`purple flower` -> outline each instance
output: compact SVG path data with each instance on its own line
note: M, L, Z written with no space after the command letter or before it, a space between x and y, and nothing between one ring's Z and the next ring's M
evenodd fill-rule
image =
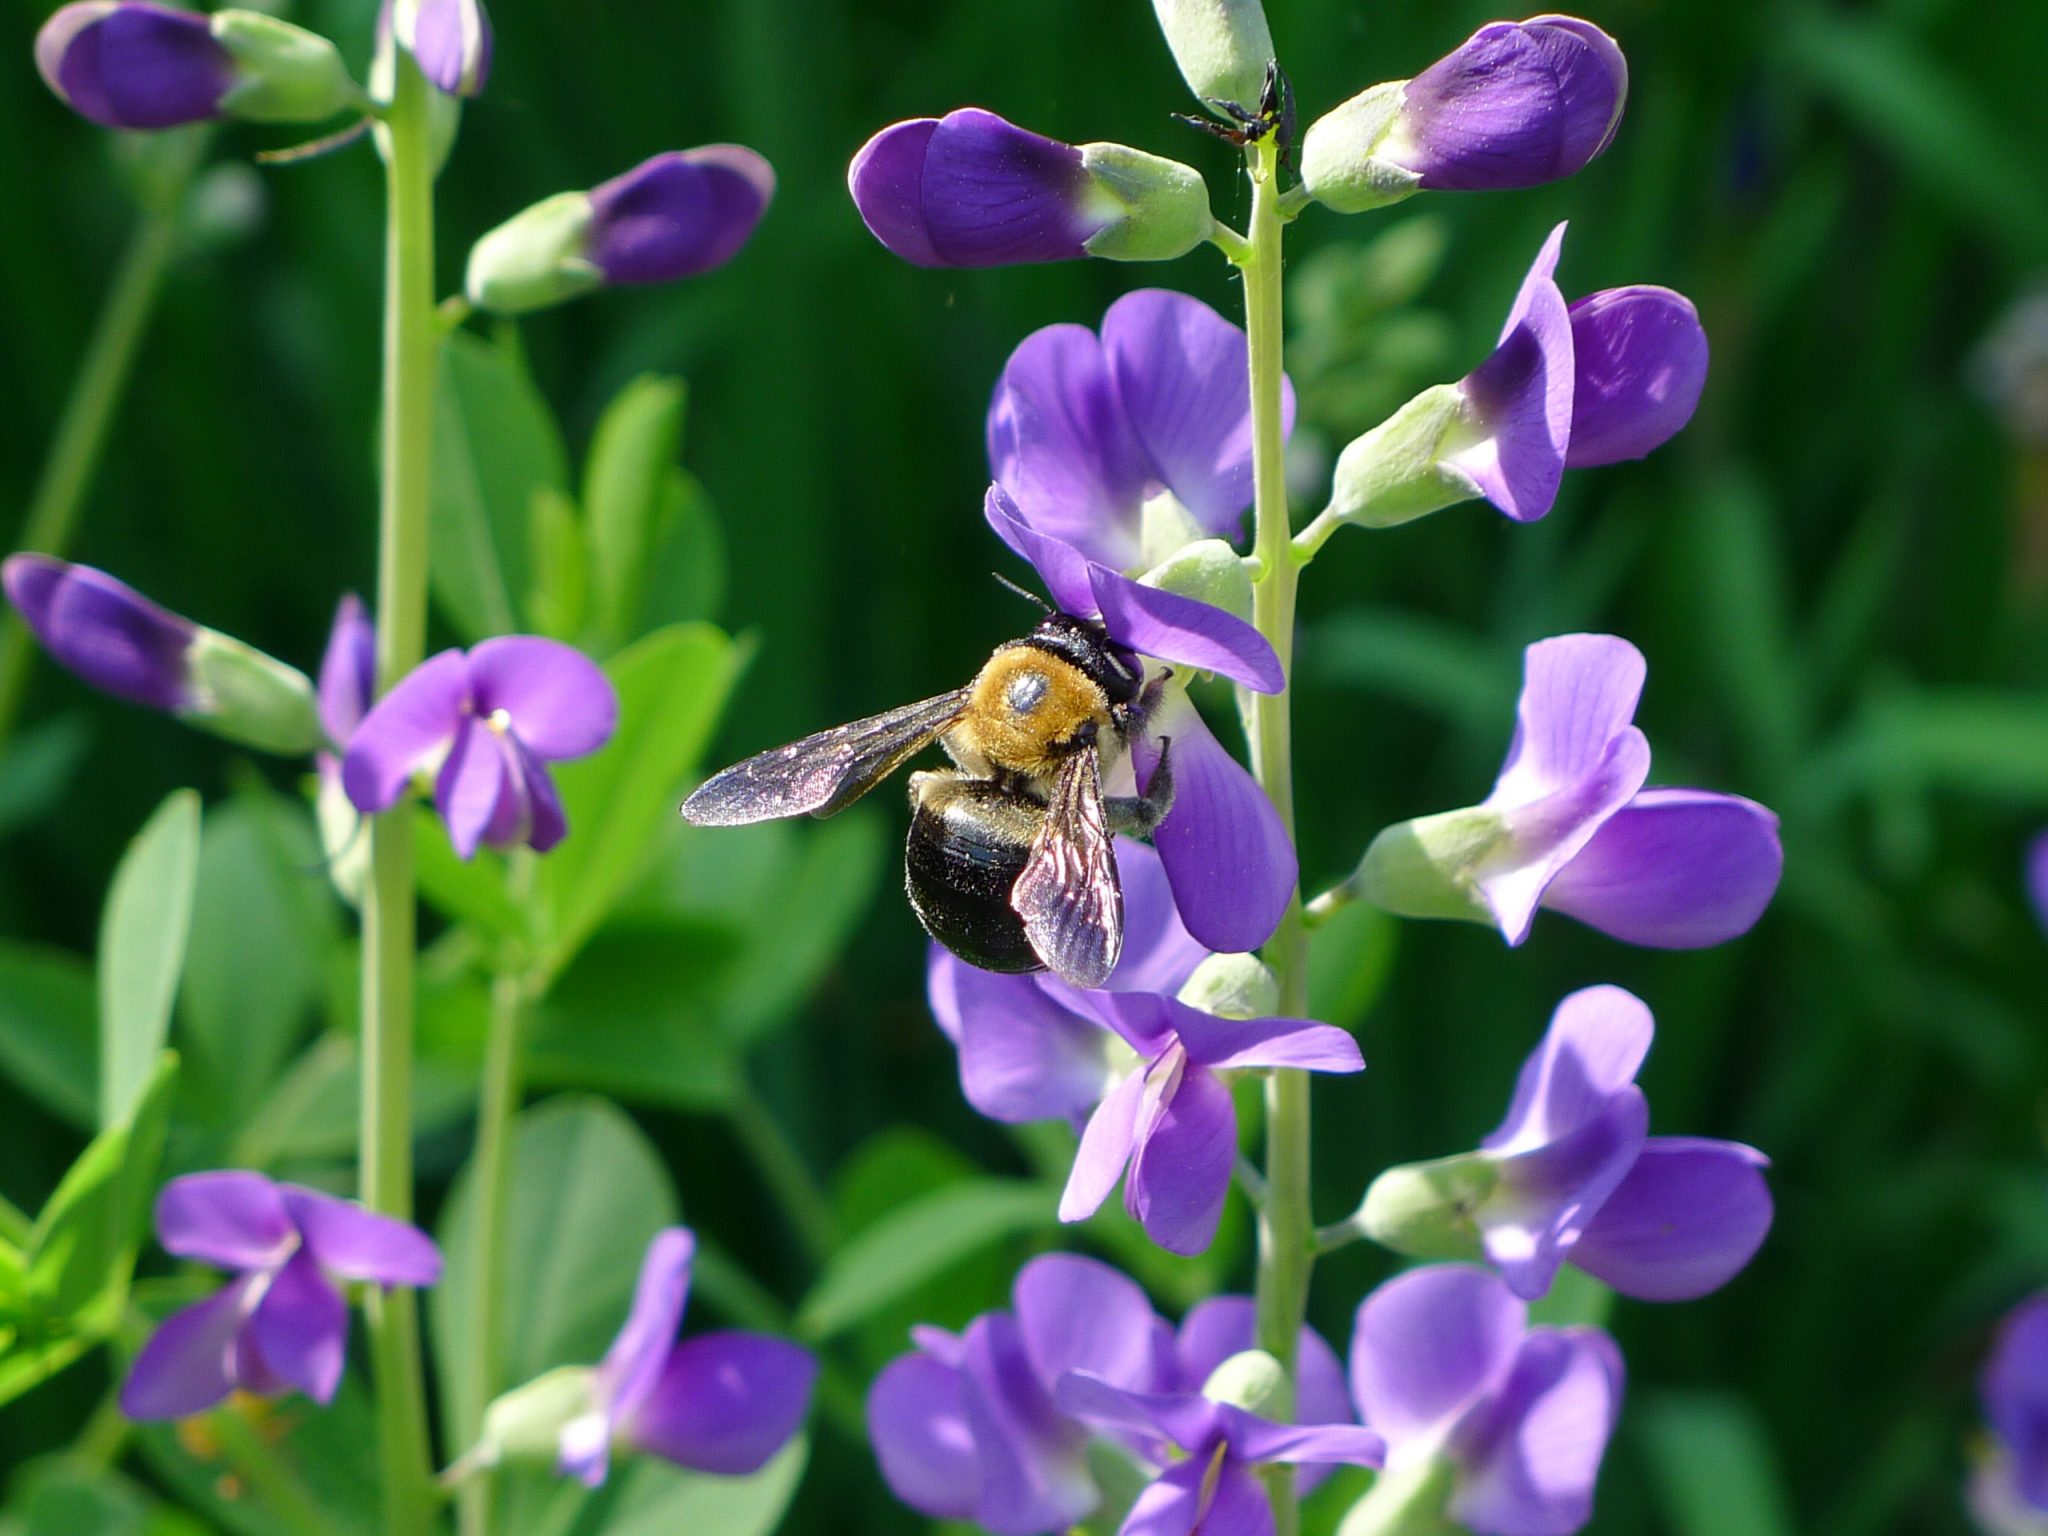
M492 61L493 37L490 21L482 0L386 0L392 31L398 42L412 54L426 80L446 95L477 97L485 87Z
M1620 1354L1607 1334L1590 1328L1528 1328L1526 1306L1493 1274L1458 1264L1412 1269L1379 1287L1359 1308L1351 1349L1351 1384L1360 1415L1387 1441L1387 1494L1434 1465L1452 1469L1447 1514L1456 1524L1482 1536L1570 1536L1591 1518L1593 1485L1617 1414L1625 1376Z
M591 190L587 258L611 285L663 283L709 271L727 262L745 244L769 204L775 189L774 172L762 155L741 145L719 144L659 155Z
M8 598L43 648L58 662L93 687L121 699L173 713L182 713L195 705L188 658L199 628L186 618L163 609L121 581L101 571L44 555L23 553L8 557L0 571Z
M749 1332L716 1332L677 1342L690 1286L695 1238L680 1226L658 1233L645 1254L630 1314L590 1381L590 1407L560 1430L558 1470L594 1487L605 1481L613 1451L640 1450L697 1471L740 1477L759 1470L792 1438L806 1417L818 1367L810 1352L783 1340Z
M223 1290L166 1318L139 1354L121 1391L121 1411L132 1420L169 1419L202 1412L238 1389L266 1397L296 1389L323 1404L331 1400L343 1370L348 1322L347 1302L329 1277L384 1285L431 1286L441 1275L441 1258L430 1238L410 1225L313 1190L271 1181L253 1172L230 1170L184 1176L166 1184L156 1203L156 1227L162 1244L171 1254L239 1272Z
M377 814L395 805L417 772L436 772L435 803L459 855L472 857L480 843L502 848L522 843L544 852L565 837L568 825L545 764L594 752L609 739L617 723L618 697L601 668L568 645L540 637L512 636L489 639L466 653L451 649L428 659L377 702L355 732L343 762L343 782L352 803L364 814Z
M1380 1466L1387 1445L1377 1431L1348 1422L1281 1424L1231 1404L1213 1401L1197 1392L1145 1393L1123 1388L1085 1371L1070 1371L1059 1381L1055 1401L1066 1413L1100 1429L1161 1440L1181 1454L1141 1492L1119 1531L1122 1536L1269 1536L1275 1530L1270 1502L1256 1474L1262 1464L1287 1464Z
M1099 564L1127 572L1158 564L1193 536L1237 537L1253 492L1246 334L1208 306L1183 294L1149 288L1123 296L1109 307L1098 334L1076 324L1059 324L1037 330L1014 349L994 393L986 424L991 471L1030 527L1072 546ZM1292 428L1293 390L1283 382L1283 425ZM1146 503L1169 497L1149 518Z
M1297 866L1293 848L1264 790L1216 741L1180 687L1169 689L1131 753L1141 784L1150 784L1164 739L1172 742L1175 803L1153 836L1183 918L1196 938L1215 951L1250 951L1270 937L1296 884ZM1112 640L1145 657L1223 675L1259 692L1278 691L1284 678L1270 643L1248 622L1201 601L1136 582L1026 522L1003 487L992 484L985 502L986 518L1002 540L1033 565L1057 607L1073 615L1101 620Z
M1647 1006L1622 988L1596 985L1562 1000L1542 1041L1523 1066L1508 1115L1475 1153L1387 1170L1367 1194L1360 1225L1390 1246L1430 1258L1482 1252L1517 1296L1532 1300L1545 1294L1567 1260L1632 1298L1655 1301L1691 1300L1724 1285L1752 1259L1772 1224L1773 1204L1761 1171L1768 1161L1752 1148L1726 1141L1646 1136L1649 1107L1635 1080L1655 1030Z
M1979 1384L1983 1410L1994 1437L1993 1447L1974 1477L1970 1500L1981 1524L1999 1536L2032 1536L2048 1524L2048 1291L2027 1298L2003 1320Z
M1203 182L1190 168L1118 145L1071 146L1022 129L983 109L963 108L940 118L905 120L879 132L862 147L848 169L848 187L863 221L886 248L916 266L981 267L1105 256L1115 259L1167 259L1193 249L1213 228Z
M2048 929L2048 831L2036 836L2028 851L2026 877L2027 890L2034 912L2044 929Z
M1400 824L1383 832L1368 851L1357 878L1370 900L1404 915L1490 920L1513 946L1527 939L1538 905L1564 913L1627 942L1661 948L1698 948L1736 937L1755 924L1776 889L1784 861L1774 814L1747 799L1691 789L1644 789L1651 757L1646 738L1631 722L1647 671L1641 652L1619 637L1582 634L1551 638L1528 646L1515 735L1494 790L1480 806Z
M373 704L376 696L376 629L360 599L352 593L343 596L336 610L318 674L318 701L320 718L330 744L344 751Z
M48 86L68 106L91 121L109 128L149 130L208 120L224 115L222 100L235 84L234 59L213 34L207 15L134 0L82 0L59 9L40 29L35 46L36 65Z

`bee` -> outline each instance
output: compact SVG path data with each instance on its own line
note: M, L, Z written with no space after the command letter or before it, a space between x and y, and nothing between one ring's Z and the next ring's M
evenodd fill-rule
M1111 641L1101 624L1049 608L1031 633L997 647L969 685L825 731L747 759L711 777L683 802L680 814L697 826L738 825L805 814L824 818L844 809L933 742L942 745L955 766L913 774L908 785L913 815L905 851L905 886L913 910L931 937L972 965L999 972L1050 970L1077 987L1100 987L1116 966L1123 940L1123 902L1111 838L1118 832L1149 836L1172 808L1173 786L1165 741L1150 783L1135 797L1104 796L1101 781L1144 727L1169 673L1147 682L1141 662Z

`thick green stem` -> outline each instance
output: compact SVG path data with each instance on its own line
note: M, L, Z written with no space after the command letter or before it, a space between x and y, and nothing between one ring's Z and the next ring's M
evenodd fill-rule
M1261 566L1254 588L1254 622L1274 648L1290 681L1298 567L1289 554L1290 526L1284 473L1282 261L1282 224L1276 148L1270 140L1252 146L1248 158L1253 190L1248 256L1240 263L1245 287L1253 433L1255 555ZM1300 1070L1275 1071L1267 1085L1266 1199L1260 1213L1256 1295L1259 1345L1293 1372L1314 1258L1314 1237L1310 1212L1310 1102L1307 1075ZM1295 829L1289 692L1252 698L1250 743L1253 771L1272 801L1290 840ZM1308 939L1298 888L1263 956L1279 983L1281 1015L1298 1015L1305 1010ZM1267 1474L1278 1536L1294 1536L1299 1524L1291 1470L1277 1466Z
M419 663L424 654L431 429L438 340L433 295L432 175L427 84L402 49L396 61L394 97L386 120L387 222L377 656L380 685L387 689ZM371 1209L409 1221L412 1207L411 1103L415 989L414 816L403 804L369 826L370 871L363 899L361 1197ZM386 1536L419 1536L433 1526L433 1499L416 1302L410 1290L372 1291L367 1307L376 1383Z

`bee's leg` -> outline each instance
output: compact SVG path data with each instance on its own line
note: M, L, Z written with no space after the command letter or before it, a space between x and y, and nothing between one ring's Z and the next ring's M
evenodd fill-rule
M1160 754L1149 785L1141 795L1129 797L1105 797L1103 804L1105 821L1110 831L1142 837L1149 836L1171 811L1175 792L1169 738L1160 742Z
M1117 728L1123 739L1127 742L1143 734L1152 716L1163 701L1167 684L1174 675L1173 669L1167 668L1145 683L1137 698L1121 708L1116 720Z

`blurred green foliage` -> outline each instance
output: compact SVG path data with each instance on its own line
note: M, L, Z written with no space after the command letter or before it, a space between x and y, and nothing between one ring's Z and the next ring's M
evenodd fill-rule
M1737 1136L1772 1154L1780 1222L1757 1265L1708 1302L1614 1311L1632 1382L1595 1529L1608 1534L1955 1532L1976 1365L1997 1312L2048 1277L2048 945L2018 899L2020 841L2048 816L2048 453L1971 390L1969 358L2048 261L2048 123L2038 7L1943 0L1615 0L1589 10L1628 50L1633 93L1616 147L1575 181L1525 194L1431 200L1350 222L1312 210L1295 226L1290 318L1309 506L1318 459L1414 390L1476 361L1542 232L1569 217L1565 290L1659 281L1698 301L1716 353L1700 417L1650 463L1573 475L1553 516L1524 530L1475 507L1331 546L1304 587L1299 762L1308 884L1335 877L1385 821L1477 799L1504 743L1520 645L1571 628L1613 629L1645 649L1658 778L1750 793L1783 813L1789 872L1777 906L1751 938L1707 955L1632 952L1552 917L1514 954L1486 932L1347 921L1319 956L1318 1007L1360 1032L1371 1072L1318 1086L1318 1214L1334 1220L1381 1165L1464 1148L1498 1116L1516 1063L1570 987L1612 979L1644 995L1661 1024L1646 1079L1659 1131ZM951 1324L999 1301L1022 1254L1060 1238L1028 1215L1065 1161L1058 1137L1008 1136L967 1111L922 1000L920 935L890 888L890 796L842 822L703 838L670 824L671 779L690 767L953 685L1026 617L984 574L1007 563L980 523L983 402L1009 348L1038 324L1094 320L1119 291L1159 281L1235 306L1222 261L947 274L897 264L863 232L841 185L846 158L882 122L974 102L1068 139L1120 139L1202 165L1225 217L1244 211L1227 152L1170 123L1182 87L1140 1L749 0L733 4L501 5L497 69L440 191L447 287L471 238L541 194L597 181L657 150L730 137L770 156L781 191L753 246L726 270L671 290L601 296L452 352L443 423L488 422L487 452L437 466L438 600L448 643L518 613L619 654L614 662L642 736L562 778L591 813L545 875L555 983L534 1027L534 1087L589 1087L630 1101L631 1118L571 1098L529 1112L522 1138L594 1138L705 1234L700 1313L832 1339L833 1366L790 1530L908 1532L854 1434L860 1389L917 1316ZM24 731L0 774L0 1194L38 1210L100 1124L102 1029L127 1085L146 1077L171 991L186 1059L168 1159L332 1168L353 1146L349 1040L350 945L290 781L39 667ZM380 187L368 151L249 173L257 133L222 133L193 251L175 264L75 548L171 606L310 666L341 588L370 586ZM33 79L28 42L47 5L7 5L0 240L0 508L23 506L150 166L64 114ZM1274 29L1306 114L1433 59L1493 13L1466 0L1271 0ZM191 784L208 803L195 851L170 830L144 856L184 868L196 896L182 974L142 947L96 995L90 965L116 864L167 792ZM447 1235L484 1003L472 956L442 953L423 1008L422 1171ZM15 1489L26 1530L189 1530L143 1486L46 1465ZM1178 1262L1103 1217L1081 1239L1140 1275L1169 1306L1248 1279L1248 1238L1237 1206L1212 1254ZM230 1530L269 1531L211 1448L151 1430L137 1470ZM0 1411L9 1463L71 1439L108 1381L93 1364ZM451 860L426 872L434 905L486 944L531 942L498 892ZM1385 1261L1354 1248L1318 1270L1315 1316L1335 1342ZM315 0L298 15L367 56L369 0ZM362 1399L347 1395L316 1438L360 1450ZM601 1346L603 1320L563 1316L550 1350ZM538 515L504 486L549 486Z

